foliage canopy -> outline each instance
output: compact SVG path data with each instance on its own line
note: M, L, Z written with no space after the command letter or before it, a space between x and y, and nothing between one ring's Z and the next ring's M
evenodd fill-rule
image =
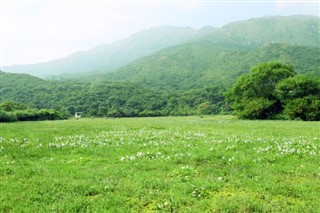
M18 103L12 102L4 102L0 104L0 122L7 122L22 121L26 121L47 120L60 120L68 118L67 114L58 111L53 109L32 109L30 108L26 105Z
M250 119L273 119L277 118L311 120L320 120L320 95L320 86L319 79L303 75L296 75L293 66L276 62L265 62L253 67L249 74L243 74L229 90L226 94L227 100L232 103L232 107L239 118Z

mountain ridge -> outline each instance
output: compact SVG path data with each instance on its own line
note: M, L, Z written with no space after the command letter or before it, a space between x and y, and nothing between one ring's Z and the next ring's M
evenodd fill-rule
M206 39L213 41L218 40L233 42L245 45L254 46L258 46L270 43L285 43L302 46L309 46L320 47L319 30L320 17L315 16L295 15L290 16L268 16L237 21L226 24L218 30L208 35Z
M83 74L89 75L97 73L105 73L126 65L138 59L158 52L164 49L183 44L206 40L215 43L224 43L230 45L238 45L249 48L256 48L269 43L287 43L300 46L311 46L320 47L319 23L320 18L316 16L308 16L296 15L292 16L271 16L248 19L229 23L220 28L215 28L208 26L195 30L189 27L179 27L165 26L147 29L134 34L126 39L116 41L110 44L101 45L86 51L77 52L64 58L42 63L29 65L19 65L2 68L7 72L28 73L39 77L52 76L67 74L71 74L71 78Z
M145 56L162 49L189 41L197 36L197 30L187 27L182 27L163 26L144 30L143 30L130 36L126 39L119 40L111 43L97 46L86 51L78 51L66 57L47 62L25 65L18 65L3 67L3 70L7 72L26 73L42 77L50 76L68 73L76 73L91 72L108 71L126 64L140 57ZM199 31L199 34L208 32ZM208 31L216 29L212 28ZM46 73L42 71L46 69Z
M212 85L229 86L242 74L249 71L251 67L259 63L267 61L277 61L294 65L298 73L315 75L320 76L320 69L318 65L320 62L320 48L300 46L285 44L268 44L255 49L249 48L238 48L238 46L227 45L206 41L185 44L165 49L154 54L135 61L123 67L118 68L112 72L99 75L95 78L111 81L116 81L137 83L147 87L155 89L174 90L186 90L196 88L200 88L204 85Z
M261 36L261 40L250 40L246 35L247 31L237 34L237 37L222 30L218 31L210 28L199 29L202 34L199 38L189 29L185 29L193 39L145 55L134 60L126 65L116 68L103 70L98 74L90 73L86 76L80 78L77 72L72 78L61 81L53 80L46 80L26 74L16 74L1 72L0 97L0 102L9 101L21 102L36 108L52 108L68 112L72 114L76 111L86 111L87 116L131 116L189 115L198 113L205 106L205 113L230 113L230 106L225 102L223 94L242 74L249 72L250 68L260 63L270 61L276 61L294 66L297 73L310 75L316 78L320 77L320 50L318 43L319 32L314 30L314 21L309 22L310 17L301 17L302 21L295 21L300 17L295 17L291 27L283 30L280 23L275 29L280 29L286 32L293 32L297 31L295 36L284 32L276 41L277 33L270 28L260 28L259 32L254 37L262 33L268 34L275 33L275 35L265 37ZM137 38L135 44L130 45L121 43L125 46L118 45L119 49L127 51L138 46L144 41ZM237 28L233 32L245 27L235 24L231 28ZM289 42L278 42L287 37ZM149 38L157 40L156 34ZM304 34L308 34L305 39L301 40ZM259 19L263 22L271 18ZM307 28L313 32L309 36ZM291 18L287 16L285 24ZM302 22L306 22L305 26L300 26ZM310 40L312 45L306 45ZM312 18L318 22L319 18ZM298 32L297 29L304 29ZM256 24L257 20L252 20Z

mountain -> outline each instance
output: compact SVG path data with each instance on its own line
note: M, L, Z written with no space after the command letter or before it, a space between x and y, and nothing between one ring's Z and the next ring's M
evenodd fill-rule
M301 46L320 47L319 22L319 17L313 16L297 16L274 16L258 18L234 22L228 24L218 29L210 26L206 26L198 30L186 27L180 27L164 26L141 31L125 39L109 44L102 45L89 50L75 53L67 57L43 63L26 65L18 65L3 67L3 70L7 72L26 73L41 77L45 77L61 75L68 76L72 78L83 76L88 76L96 73L109 72L142 57L147 56L163 49L187 43L208 41L214 43L222 43L226 45L237 45L257 48L270 43L283 43Z
M1 83L0 88L1 93L6 89L13 86L22 87L26 85L28 86L33 85L35 86L40 85L46 82L46 81L40 78L27 74L20 74L8 73L1 71L0 70Z
M227 87L231 85L242 73L249 71L251 67L259 63L267 61L277 61L294 65L298 73L303 73L313 75L320 75L320 44L319 17L309 16L287 16L289 17L276 16L251 19L228 24L221 28L189 42L164 49L153 54L139 59L125 66L119 68L110 73L102 74L95 78L104 79L110 81L127 81L136 83L153 89L176 90L186 90L194 88L201 88L211 84Z
M308 16L296 15L294 16L270 16L259 18L254 18L247 20L240 21L229 23L218 30L207 35L206 39L212 42L222 42L235 43L244 45L255 46L255 47L271 43L283 43L302 46L320 47L320 39L319 35L320 25L319 27L320 18L315 16Z
M30 100L30 96L34 96L36 95L35 90L36 92L35 88L38 88L48 83L44 80L37 77L32 76L28 74L20 74L6 73L2 71L0 71L0 77L1 81L0 88L0 102L7 101L16 101L20 103L28 103ZM44 92L48 92L46 91L44 90Z
M199 41L169 48L152 55L140 59L126 66L120 68L111 73L100 75L95 78L111 81L126 81L139 84L154 89L169 90L167 91L178 90L187 90L195 88L202 88L211 85L220 85L226 87L230 86L242 73L249 71L251 67L259 63L267 61L277 61L292 64L298 73L301 73L320 76L320 48L312 47L290 45L288 44L270 44L257 48L253 48L243 47L239 45L232 45L229 43L216 43L208 41Z
M162 26L164 27L159 27L141 31L133 35L126 39L117 41L111 44L107 44L96 47L89 50L75 53L67 57L43 63L24 65L18 65L3 67L3 70L7 72L26 73L41 77L45 77L63 74L77 73L77 74L86 72L91 74L100 71L108 72L112 69L122 66L139 58L153 53L159 50L172 46L184 43L198 37L200 37L214 31L216 29L212 27L206 27L198 31L187 27L182 27Z
M159 28L143 31L124 40L92 50L92 56L87 52L83 52L84 56L74 67L79 67L81 63L88 63L88 67L82 71L91 69L91 59L97 63L102 61L107 64L111 68L103 68L107 65L102 65L100 74L95 72L88 76L71 80L59 81L47 81L28 75L4 73L0 73L1 82L0 87L0 102L9 100L28 104L34 107L54 108L60 110L67 111L72 114L75 110L86 111L87 115L100 116L117 116L182 115L195 114L204 106L211 113L226 112L230 109L224 100L224 92L244 73L249 72L250 68L262 62L271 61L277 61L293 65L298 73L311 75L317 78L320 76L319 17L305 16L292 16L288 17L266 17L231 23L219 29L205 27L197 31L190 28L178 28L181 34L173 33L177 28L169 27ZM139 54L142 55L131 62L127 61L126 65L116 68L125 62L121 61ZM100 48L101 52L97 55L93 54ZM177 39L184 36L185 40ZM171 33L177 37L170 37ZM111 62L106 59L113 58ZM79 76L79 72L74 74Z

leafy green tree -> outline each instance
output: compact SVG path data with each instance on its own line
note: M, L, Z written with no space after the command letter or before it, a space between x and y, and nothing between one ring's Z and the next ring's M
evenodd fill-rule
M284 64L277 62L268 62L259 64L251 69L250 73L246 74L243 74L226 94L227 101L232 102L232 107L237 115L241 118L250 119L267 119L274 118L275 115L282 111L282 107L280 101L275 94L276 84L285 79L293 76L296 74L292 66Z
M18 121L17 117L14 112L8 112L1 109L0 110L0 122L11 122Z
M244 98L240 104L238 106L237 111L238 109L237 114L240 118L251 119L267 119L273 117L276 113L273 111L278 111L278 107L276 104L276 102L265 98L252 98L250 99Z
M303 98L303 97L312 95L313 96L320 96L320 82L319 78L309 76L305 75L296 75L296 76L285 79L277 84L276 87L276 94L279 99L283 102L285 103L295 98Z
M208 101L204 101L206 102L201 103L198 108L199 114L201 115L216 114L217 114L218 110L217 111L217 106L216 106L212 104Z
M319 97L315 96L306 96L302 98L296 98L291 100L286 103L285 108L283 113L283 117L287 119L293 120L300 119L298 120L313 121L319 121L320 119L320 101Z
M4 102L0 104L0 109L1 109L8 112L10 111L21 110L25 110L29 107L25 105L20 103L10 102Z
M315 120L320 120L320 78L312 77L304 75L298 75L293 77L288 78L280 82L276 86L276 94L281 101L284 107L283 117L287 119Z
M123 117L123 113L121 109L113 108L110 110L109 109L107 116L110 117Z

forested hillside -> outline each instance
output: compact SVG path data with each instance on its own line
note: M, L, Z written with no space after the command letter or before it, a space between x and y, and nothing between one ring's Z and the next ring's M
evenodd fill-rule
M46 81L29 75L19 74L14 74L1 72L0 77L2 81L0 88L1 93L0 102L11 101L25 104L39 109L43 108L56 109L64 112L68 112L71 116L76 111L80 111L85 112L85 116L109 116L113 117L152 116L203 114L217 113L230 110L224 102L223 93L225 89L213 86L200 90L191 90L181 93L157 91L146 89L137 84L127 83L116 83L101 81L84 82L66 81Z
M271 16L259 18L254 18L247 20L233 22L224 26L218 30L206 36L206 39L215 42L223 42L243 44L243 45L258 46L271 43L285 43L294 45L320 47L319 32L319 24L320 18L315 16L307 16L298 15L294 16Z
M232 45L228 43L217 43L206 41L201 41L182 45L163 50L151 56L145 57L115 71L98 77L99 79L103 78L109 81L127 81L132 82L155 89L168 90L186 90L194 88L200 88L212 85L218 85L226 87L230 86L241 74L249 71L251 67L261 62L270 61L277 61L293 65L298 73L320 76L320 48L299 46L295 46L286 44L269 44L256 49L249 48L245 46L236 45Z

